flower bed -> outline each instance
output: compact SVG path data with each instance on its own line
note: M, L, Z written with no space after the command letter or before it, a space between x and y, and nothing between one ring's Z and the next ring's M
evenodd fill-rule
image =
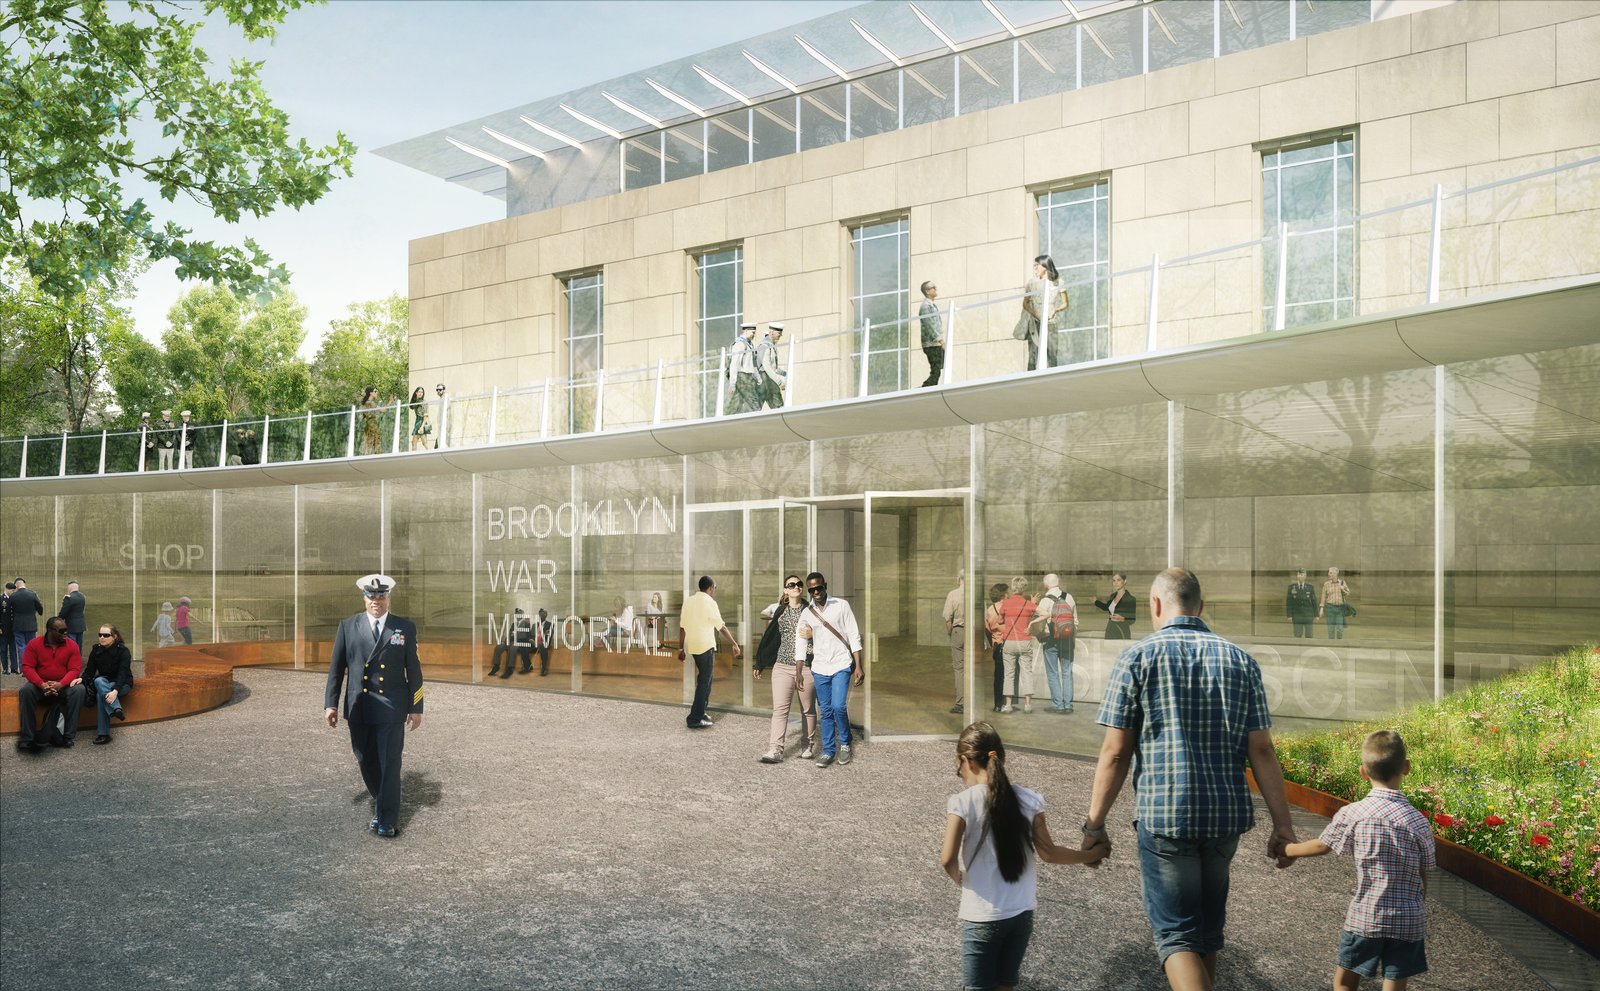
M1591 911L1600 911L1600 680L1600 648L1584 646L1542 664L1382 720L1352 724L1324 733L1285 736L1277 745L1287 780L1352 802L1364 796L1369 786L1360 776L1360 746L1366 734L1381 727L1397 730L1405 739L1413 769L1403 787L1410 800L1433 820L1435 835L1480 854L1546 885Z

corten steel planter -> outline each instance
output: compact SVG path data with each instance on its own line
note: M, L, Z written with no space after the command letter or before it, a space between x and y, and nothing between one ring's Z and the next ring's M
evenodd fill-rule
M1600 956L1600 914L1540 882L1466 847L1436 836L1436 859L1440 867L1515 906L1559 932L1590 952ZM1331 817L1349 801L1293 782L1285 781L1286 795L1290 803L1318 815ZM1252 789L1260 791L1253 776L1247 769L1247 776Z

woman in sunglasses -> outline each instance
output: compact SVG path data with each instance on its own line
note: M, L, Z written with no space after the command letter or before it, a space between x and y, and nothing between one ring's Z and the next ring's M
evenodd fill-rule
M776 764L782 762L791 701L797 692L800 697L805 747L800 756L802 760L814 758L818 721L815 688L809 656L802 660L796 659L796 633L804 603L803 583L797 574L785 578L782 596L758 645L753 677L760 680L763 670L771 669L773 712L768 750L759 759L761 763Z
M132 689L131 655L118 628L111 624L101 624L97 639L83 666L79 683L91 687L96 699L97 734L93 741L96 746L111 743L110 718L125 719L123 704L127 693Z

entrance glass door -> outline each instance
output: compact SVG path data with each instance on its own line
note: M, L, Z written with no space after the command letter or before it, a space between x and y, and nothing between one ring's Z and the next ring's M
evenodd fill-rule
M751 675L754 652L766 627L765 609L777 603L784 575L789 572L806 573L815 507L791 501L778 500L767 503L689 507L686 516L684 563L684 594L694 593L699 576L710 575L717 583L716 600L726 626L741 646L742 658L735 660L724 639L718 643L711 696L712 706L771 709L771 696L765 682L754 683ZM685 702L693 699L693 664L685 664L684 681Z
M869 492L865 494L863 648L868 664L864 716L869 734L891 736L955 736L972 718L957 703L971 698L973 626L965 624L953 634L945 628L944 611L947 599L958 586L957 577L970 563L973 500L968 490L954 489L906 493ZM982 616L974 611L970 587L963 585L958 598L965 604L965 616Z

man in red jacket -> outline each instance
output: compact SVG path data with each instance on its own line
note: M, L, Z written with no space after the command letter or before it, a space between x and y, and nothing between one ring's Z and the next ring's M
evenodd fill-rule
M26 644L21 667L27 682L19 690L19 732L17 747L19 751L37 753L44 748L36 739L35 708L42 700L47 706L45 733L49 733L55 712L65 706L65 725L62 735L55 745L63 747L73 746L84 696L84 686L79 681L82 665L80 650L66 635L67 622L59 616L47 620L45 633Z

